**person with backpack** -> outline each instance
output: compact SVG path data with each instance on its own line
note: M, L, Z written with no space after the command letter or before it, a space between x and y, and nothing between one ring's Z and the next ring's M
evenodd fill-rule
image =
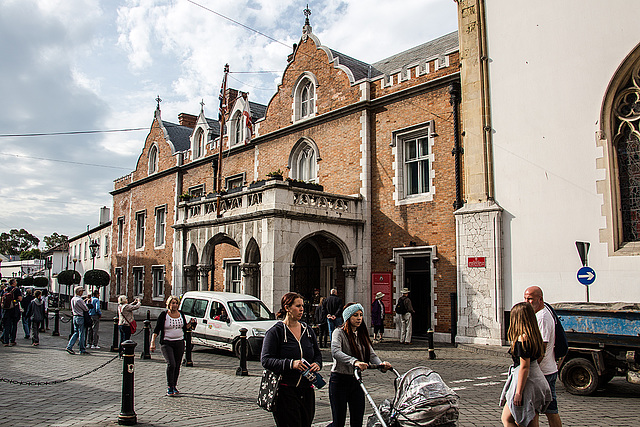
M524 300L531 304L535 312L539 328L542 336L544 351L544 356L537 361L550 387L552 396L552 400L545 412L550 427L561 427L562 424L558 409L555 384L558 376L558 369L556 361L557 355L555 351L556 339L556 322L554 314L549 306L544 303L543 298L543 292L541 288L537 286L529 286L524 293Z
M415 312L413 308L412 303L408 295L409 295L410 290L406 287L401 290L402 296L398 300L395 311L400 317L400 324L401 328L400 335L400 343L403 344L410 345L412 338L412 316Z
M2 314L3 332L2 341L4 346L16 345L17 324L21 316L21 313L19 304L22 299L22 292L17 288L17 279L13 278L9 282L9 286L4 291L1 298Z

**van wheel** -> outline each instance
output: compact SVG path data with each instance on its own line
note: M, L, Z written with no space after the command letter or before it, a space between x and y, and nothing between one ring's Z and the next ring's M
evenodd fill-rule
M239 360L241 357L241 340L239 339L234 343L233 348L234 353ZM247 360L249 360L251 356L251 353L247 342Z
M570 360L564 364L560 374L562 382L569 393L576 395L589 395L595 392L599 383L599 377L594 366L589 360L582 358L576 358Z

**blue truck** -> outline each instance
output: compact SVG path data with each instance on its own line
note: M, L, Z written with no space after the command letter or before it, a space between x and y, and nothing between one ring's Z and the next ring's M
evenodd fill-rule
M558 303L552 304L565 330L569 343L569 351L560 364L560 378L568 392L578 395L589 395L605 385L615 376L625 376L630 383L640 384L640 303Z

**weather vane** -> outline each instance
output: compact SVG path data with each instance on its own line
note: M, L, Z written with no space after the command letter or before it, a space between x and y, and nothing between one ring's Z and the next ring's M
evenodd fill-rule
M308 6L308 3L306 9L303 10L303 12L306 18L305 19L305 25L310 25L309 19L309 15L311 15L311 11Z

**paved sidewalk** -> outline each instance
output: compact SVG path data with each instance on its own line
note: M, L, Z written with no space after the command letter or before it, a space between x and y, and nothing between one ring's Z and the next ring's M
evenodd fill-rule
M68 334L68 323L61 327L61 337L52 337L50 332L41 335L41 347L32 347L29 340L19 339L16 347L0 347L0 378L37 382L48 382L65 379L88 372L105 363L103 368L75 380L52 385L27 385L0 383L4 399L0 399L0 424L15 426L47 425L56 426L116 426L121 404L122 361L110 353L113 324L106 315L101 325L101 350L90 350L89 356L69 355L64 350ZM179 381L180 397L165 397L165 364L159 352L154 353L151 360L135 359L135 409L140 426L178 425L183 426L273 426L273 417L255 404L261 373L259 361L248 361L249 377L235 376L238 360L229 353L196 347L193 357L194 367L182 368ZM460 395L460 426L500 426L500 411L497 402L510 360L500 347L473 346L436 348L437 360L429 360L426 345L420 341L405 347L391 341L375 346L380 357L390 362L402 373L415 366L428 366L440 374L448 385ZM628 384L622 379L614 379L606 389L591 398L568 395L559 385L559 399L565 426L638 426L640 417L640 387ZM367 370L364 374L365 384L377 404L393 395L393 374ZM315 426L326 426L331 420L327 386L316 393L316 407ZM321 373L328 379L330 368L330 353L323 349L325 364ZM132 338L139 343L135 354L140 355L143 335L141 331ZM367 416L373 412L367 403ZM16 402L22 406L17 411Z

